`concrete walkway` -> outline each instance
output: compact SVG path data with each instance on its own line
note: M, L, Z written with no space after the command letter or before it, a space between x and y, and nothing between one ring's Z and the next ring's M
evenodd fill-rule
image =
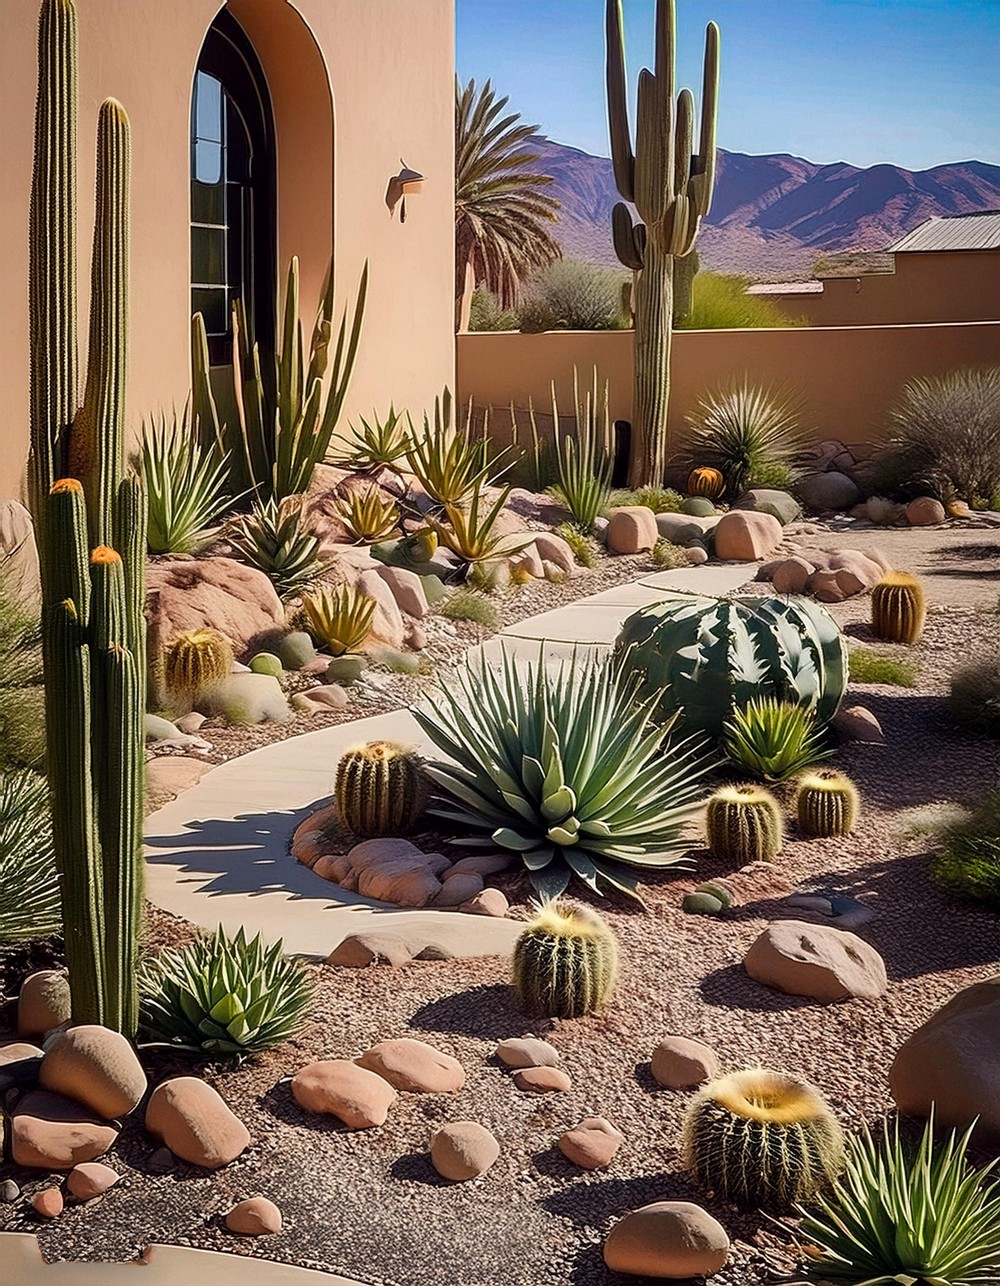
M403 710L335 726L275 743L217 767L147 820L147 895L154 904L210 931L222 923L230 934L242 926L251 934L262 931L268 939L282 938L288 953L324 958L348 933L393 932L453 955L507 954L519 929L516 922L442 911L406 911L347 892L320 878L289 855L288 846L294 827L329 800L336 761L347 746L383 737L428 747L409 711ZM637 608L682 593L726 595L749 579L748 564L716 564L653 574L507 627L481 648L488 659L504 648L518 657L565 657L575 648L604 650L614 641L624 619Z

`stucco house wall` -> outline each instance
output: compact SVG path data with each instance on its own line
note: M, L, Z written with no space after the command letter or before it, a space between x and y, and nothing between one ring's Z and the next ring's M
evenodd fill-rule
M362 342L345 418L393 403L418 411L454 379L453 266L454 0L230 0L228 7L253 42L267 78L275 116L278 184L277 234L279 278L293 253L300 257L303 317L308 332L331 250L341 305L354 297L365 258L371 262L371 280ZM81 360L85 358L97 110L104 97L118 97L130 114L133 132L130 380L127 416L133 434L145 416L182 405L189 389L189 119L193 75L206 31L221 7L216 0L79 0L79 247ZM19 493L27 444L28 391L27 242L36 70L37 5L31 0L0 0L0 113L4 138L0 208L0 389L0 499ZM408 199L405 224L385 206L386 186L402 160L427 176L422 193Z

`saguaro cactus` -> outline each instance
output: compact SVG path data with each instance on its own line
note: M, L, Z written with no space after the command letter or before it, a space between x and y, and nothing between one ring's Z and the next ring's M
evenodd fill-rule
M641 70L638 85L636 145L633 153L628 114L622 0L606 0L606 76L612 156L617 189L623 200L613 207L612 228L616 255L635 275L634 396L629 484L633 486L661 484L666 464L674 279L674 260L691 254L701 221L710 208L715 180L720 31L714 22L707 25L699 151L694 152L695 103L690 90L682 89L675 99L675 0L656 0L655 71ZM642 222L634 225L628 203L634 204Z
M129 124L124 108L112 99L102 104L98 118L97 197L91 291L90 339L84 404L77 409L76 293L76 14L73 0L43 0L39 25L39 76L30 226L31 449L29 468L34 515L42 549L43 631L49 778L74 1021L105 1024L131 1035L136 1029L135 948L140 902L145 670L144 569L146 500L137 477L123 477L123 427L127 357Z

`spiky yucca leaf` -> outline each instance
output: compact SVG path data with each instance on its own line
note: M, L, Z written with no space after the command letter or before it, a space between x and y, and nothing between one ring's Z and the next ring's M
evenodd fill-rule
M761 469L776 465L789 465L806 443L799 421L800 400L787 389L760 387L745 377L714 390L700 399L687 419L688 431L685 454L691 463L715 466L723 473L726 482L725 495L731 498L741 494Z
M180 421L175 412L169 428L165 416L159 422L145 425L141 447L140 465L149 505L147 547L151 554L195 554L217 534L219 517L233 498L226 494L229 467L227 458L220 455L215 445L205 447L197 441L186 408Z
M319 576L327 564L319 555L320 539L306 524L303 501L294 498L281 503L273 499L256 504L251 514L239 519L229 536L230 542L243 560L262 571L272 580L282 597L288 597Z
M758 776L773 781L783 780L807 768L832 753L823 747L822 733L815 725L815 715L810 709L770 697L754 699L735 711L723 729L723 746L728 756Z
M28 771L19 771L0 776L0 945L55 933L61 926L59 881L55 864L46 781L43 777Z
M406 455L411 445L411 438L402 416L391 405L385 417L380 419L377 412L373 412L371 423L359 415L360 427L351 424L351 436L341 440L348 450L344 461L353 467L365 470L376 470L380 468L395 468Z
M178 949L164 951L143 969L140 979L140 1024L145 1044L166 1046L180 1053L241 1059L274 1047L293 1037L302 1027L313 992L312 983L300 962L284 958L281 941L266 947L260 934L248 941L242 926L231 939L220 925L215 934Z
M399 509L393 500L384 498L377 486L371 486L364 491L352 490L337 499L336 513L354 542L362 544L370 544L387 539L395 533L399 522Z
M611 493L612 463L609 451L611 437L607 380L601 391L597 367L593 369L591 388L581 397L577 370L574 366L574 402L575 432L568 434L562 432L554 382L552 386L552 407L558 480L551 490L565 507L575 524L584 534L593 531L596 519L606 507Z
M428 496L440 506L464 503L477 486L486 483L492 470L490 458L490 445L486 436L474 440L468 432L452 427L452 395L446 387L441 397L435 399L433 424L425 412L422 432L418 433L410 421L410 446L407 457L411 470ZM467 423L471 423L471 403Z
M353 586L346 583L334 589L325 589L304 595L302 605L309 628L321 643L325 644L335 656L356 651L364 644L370 634L376 608L376 600Z
M498 495L492 504L485 505L482 492L482 482L478 481L463 504L445 504L446 523L429 516L426 521L435 533L440 544L467 562L472 563L515 554L532 542L534 533L516 539L494 530L512 489L507 485Z
M967 1150L974 1123L960 1137L956 1131L935 1143L933 1113L914 1155L900 1140L898 1118L892 1130L884 1121L881 1136L874 1139L867 1127L847 1141L846 1168L829 1193L815 1199L816 1210L803 1210L803 1223L791 1232L799 1246L810 1276L822 1281L855 1283L859 1286L970 1286L1000 1281L1000 1180L996 1179L998 1160L977 1170L968 1165Z
M459 842L520 852L535 889L544 897L560 896L574 874L596 893L604 883L638 898L632 868L664 869L676 865L689 845L682 831L698 808L698 779L712 766L699 737L678 741L652 722L649 706L635 702L635 684L614 660L573 658L551 669L540 658L521 672L505 651L498 665L482 658L463 669L413 712L423 731L448 760L428 765L427 772L442 794L432 812L487 835Z

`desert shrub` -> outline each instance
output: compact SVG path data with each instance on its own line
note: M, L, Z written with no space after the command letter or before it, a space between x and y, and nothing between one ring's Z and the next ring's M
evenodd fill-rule
M374 484L363 490L353 488L336 499L336 512L353 542L361 544L370 544L387 539L396 534L400 516L395 500L384 495L378 486Z
M460 589L449 596L441 605L439 609L440 614L452 620L472 622L488 629L496 629L500 619L498 610L483 592L471 589Z
M750 701L734 711L723 732L723 746L728 757L755 776L771 781L784 780L804 770L828 755L829 751L824 749L821 731L817 728L814 713L800 705L780 701L771 696Z
M359 425L351 424L348 436L337 437L344 461L349 466L363 470L372 471L384 468L397 469L401 460L405 457L411 445L407 423L402 413L397 413L391 403L388 411L383 418L374 410L370 421L359 415Z
M498 332L519 330L519 317L516 309L502 309L496 295L487 289L480 287L475 290L472 296L470 309L469 330L473 332Z
M477 485L487 482L493 470L489 442L484 438L473 438L468 422L463 430L452 426L453 399L449 389L445 388L441 396L435 398L433 419L425 412L422 430L417 431L410 422L409 467L427 494L437 505L462 504Z
M554 534L563 539L569 546L578 565L588 568L596 566L600 556L600 551L598 543L593 537L587 535L572 523L561 523L554 530Z
M942 887L964 899L983 904L1000 912L1000 792L994 791L989 794L972 816L958 820L944 830L940 847L934 856L933 871L935 881Z
M466 562L481 568L483 564L504 554L511 555L526 547L532 540L531 534L515 538L496 526L509 498L511 487L507 486L500 490L491 502L483 495L483 481L477 481L470 493L461 504L448 503L444 507L444 520L440 521L429 515L425 519L438 538L439 544Z
M686 550L665 538L661 538L656 543L652 551L651 557L654 565L662 569L678 569L691 566Z
M44 778L28 771L17 771L0 775L0 945L47 935L58 930L61 923L59 882L55 864L47 786Z
M956 494L965 498L991 497L1000 490L1000 366L987 368L958 369L941 375L916 378L907 383L889 413L886 442L875 458L873 485L877 492L905 497L929 493L946 502Z
M993 656L984 656L965 663L956 669L950 678L949 710L953 718L962 725L994 735L1000 735L1000 658Z
M687 429L682 455L691 464L715 466L726 478L726 497L735 498L744 491L752 478L760 478L764 472L780 465L788 470L805 443L800 423L800 401L788 389L755 385L746 378L723 385L700 398L693 412L686 417Z
M776 303L767 297L747 294L746 289L752 283L749 277L702 271L696 275L693 285L693 308L687 316L678 320L678 329L788 328L806 325L805 318L792 318Z
M40 621L38 609L14 589L12 578L5 573L5 562L0 554L0 770L22 767L41 767L45 750Z
M681 512L684 498L680 493L671 488L655 487L650 486L640 488L633 493L634 497L632 503L650 508L656 513L673 512Z
M554 329L587 330L608 330L625 329L630 324L625 314L623 286L627 279L624 274L612 268L580 260L562 259L549 265L527 283L518 310L521 330L531 333Z
M881 684L911 688L915 686L917 677L917 665L900 660L876 649L860 647L851 650L849 654L849 665L850 681L869 684Z
M753 466L746 477L745 484L746 488L762 488L794 492L795 475L793 470L788 464L771 462L760 462Z

